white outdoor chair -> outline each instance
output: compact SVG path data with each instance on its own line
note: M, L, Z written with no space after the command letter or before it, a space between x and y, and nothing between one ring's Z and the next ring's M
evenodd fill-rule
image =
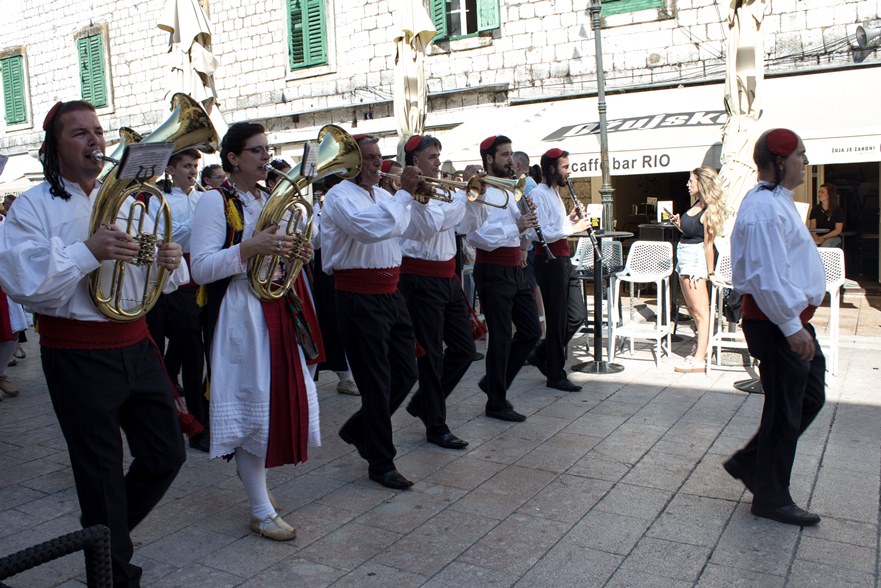
M673 268L673 252L671 243L659 241L636 241L631 245L624 270L616 273L612 274L610 287L611 311L611 348L608 361L613 361L618 338L625 338L629 340L631 355L633 351L633 338L650 339L655 341L656 365L660 365L661 352L665 349L661 341L666 338L666 351L669 356L671 345L670 304L670 278ZM655 283L657 295L654 311L655 317L654 324L637 322L634 318L633 290L636 283ZM630 283L630 320L618 326L620 298L620 285L621 281Z
M715 351L716 357L716 365L721 366L722 348L747 349L746 341L742 331L738 329L736 323L729 323L723 314L724 290L732 288L732 271L730 253L719 254L715 269L715 275L712 281L710 308L710 330L706 358L706 374L710 374L712 367L712 358Z
M841 290L845 280L845 263L843 250L839 248L822 248L817 248L824 266L826 289L830 296L830 316L828 328L829 332L829 350L827 368L833 375L837 374L839 350L839 313Z

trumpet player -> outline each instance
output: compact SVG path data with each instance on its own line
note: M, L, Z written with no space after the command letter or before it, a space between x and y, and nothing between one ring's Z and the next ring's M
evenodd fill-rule
M133 552L130 533L161 499L184 462L186 454L170 381L164 373L160 355L149 339L145 318L126 322L110 321L98 311L89 293L88 275L103 265L130 260L140 252L131 235L116 226L104 226L89 235L90 215L98 197L103 163L92 154L105 151L104 132L93 106L82 100L55 104L42 124L46 139L41 150L45 181L24 193L0 227L0 251L6 263L0 277L3 291L38 315L43 370L53 405L68 447L84 527L100 524L110 527L113 585L137 587L143 570L130 562ZM180 244L162 243L153 263L172 272L165 288L166 293L189 281L189 273L182 261ZM123 431L133 458L127 473L123 469ZM146 270L130 264L126 271L143 283Z
M379 186L391 194L395 194L399 188L400 190L400 174L402 173L403 167L400 163L392 159L387 159L382 162L381 170L384 175L381 178Z
M527 232L535 225L536 215L532 211L522 214L515 200L510 198L503 208L492 207L484 224L467 235L468 240L476 249L474 276L483 313L486 319L489 336L486 360L486 375L478 384L487 395L486 416L507 421L520 422L527 418L514 410L506 396L508 388L541 335L537 311L525 270L528 241ZM491 176L510 178L513 174L513 155L511 139L501 135L486 138L479 146L484 168ZM501 203L507 200L504 191L488 185L485 196L486 201ZM512 322L517 331L512 335Z
M580 391L582 387L568 380L564 367L567 355L567 344L582 325L586 317L586 310L580 289L580 285L570 260L568 237L574 233L587 230L589 219L579 219L575 208L567 215L559 190L567 185L567 179L570 174L568 152L553 147L541 157L542 181L530 194L536 207L536 214L540 221L543 235L555 259L549 261L542 247L535 246L535 271L545 309L546 337L530 354L529 359L547 378L547 387L570 392Z
M362 162L360 175L332 187L326 196L321 218L322 260L324 272L334 275L339 324L349 364L361 396L361 408L348 419L339 432L341 438L356 448L360 456L367 461L369 478L384 486L395 489L406 489L414 484L397 470L394 461L396 453L392 435L391 416L410 391L417 378L413 329L406 303L398 288L401 262L400 238L410 224L412 214L432 214L430 207L412 205L419 182L419 169L407 166L400 175L402 188L393 195L378 186L382 160L378 139L370 135L356 135Z
M414 215L410 228L400 243L403 255L400 288L407 302L417 341L425 352L417 358L420 385L407 407L409 413L421 419L425 425L428 442L449 449L465 449L469 444L452 433L446 423L446 399L467 371L476 351L471 329L469 313L463 290L456 276L456 233L466 233L476 229L486 221L488 207L468 201L463 190L457 190L448 203L433 199L426 206L441 211L438 216ZM440 169L441 142L431 135L414 135L405 144L405 164L418 167L425 178L436 178ZM424 223L424 219L433 220L438 217L443 221L438 225Z

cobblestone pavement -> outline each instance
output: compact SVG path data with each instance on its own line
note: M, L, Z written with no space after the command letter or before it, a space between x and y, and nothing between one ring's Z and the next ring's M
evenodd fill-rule
M323 441L305 465L272 469L269 483L286 520L299 529L296 541L278 544L249 533L246 497L232 465L189 449L188 461L163 501L134 532L135 562L144 567L144 585L160 587L279 586L720 586L879 586L879 486L881 482L881 395L878 384L881 352L879 299L858 298L842 307L842 351L838 376L828 376L827 404L800 443L792 481L794 499L824 517L820 526L804 530L756 518L749 513L751 495L721 468L722 459L745 442L757 426L763 399L734 390L733 383L750 376L742 365L723 366L708 376L673 372L678 357L666 358L657 369L647 344L615 360L627 368L620 374L603 376L572 375L586 389L578 394L548 390L536 368L525 368L513 385L509 398L529 420L516 425L482 417L483 397L476 385L484 365L476 362L449 400L449 422L454 432L471 443L466 451L444 450L425 442L423 426L401 409L394 417L398 469L417 483L411 491L395 492L368 481L366 464L335 433L360 400L335 393L336 376L323 374L319 387ZM0 403L0 554L6 554L78 528L78 507L66 450L41 373L37 336L31 333L27 357L7 373L23 392ZM77 553L6 580L12 587L79 586L85 583L83 557ZM822 333L829 309L820 309L815 323ZM686 340L673 349L682 356L690 346Z

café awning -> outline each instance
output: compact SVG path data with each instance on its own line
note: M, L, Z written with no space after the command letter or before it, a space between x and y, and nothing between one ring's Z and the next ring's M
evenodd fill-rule
M726 120L723 83L606 95L609 136L609 155L612 175L634 175L688 171L703 164L718 168L722 126ZM804 138L811 164L881 161L881 84L877 83L881 67L863 67L856 69L766 79L764 110L758 124L761 130L780 126L792 128ZM457 169L479 161L478 143L488 135L503 134L512 139L514 150L527 152L534 164L548 148L559 147L570 152L570 162L574 177L600 176L599 126L596 96L475 111L466 122L441 137L444 147L442 159L451 159Z

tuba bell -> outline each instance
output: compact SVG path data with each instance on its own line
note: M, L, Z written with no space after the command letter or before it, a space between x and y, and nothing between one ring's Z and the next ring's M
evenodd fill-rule
M128 146L135 143L174 143L173 153L193 148L213 153L218 147L218 137L206 112L198 102L185 94L177 93L171 98L172 114L161 126L144 138L128 128L120 128L120 144L109 157L96 150L92 155L94 159L107 162L99 177L102 183L94 201L89 228L90 236L103 227L115 226L127 232L140 247L140 253L130 261L118 260L104 263L89 275L89 290L94 304L101 313L112 320L122 322L133 321L145 315L153 306L164 288L169 270L153 267L158 242L172 242L172 221L169 207L161 191L147 183L157 176L139 177L135 180L118 178L120 160ZM148 219L147 198L157 198L159 211L154 222ZM143 277L143 287L125 277L128 272ZM136 271L138 266L146 266L145 271ZM108 276L107 271L112 265L112 270Z
M282 172L267 164L265 168L268 172L277 174L282 178L273 189L257 222L255 232L260 232L276 222L285 234L295 237L295 245L291 253L284 255L263 256L257 255L250 259L248 271L250 286L254 294L262 300L274 300L282 297L289 291L302 268L303 262L300 255L305 245L311 241L314 215L314 211L310 201L302 193L311 183L327 176L336 174L345 179L353 178L360 173L361 165L360 148L351 135L341 128L334 125L326 125L320 131L318 137L319 146L314 174L303 175L305 160L286 173ZM280 268L286 272L283 280L275 281L275 275Z

